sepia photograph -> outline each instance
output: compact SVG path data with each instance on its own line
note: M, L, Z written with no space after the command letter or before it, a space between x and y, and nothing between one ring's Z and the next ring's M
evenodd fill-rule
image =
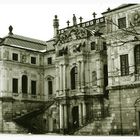
M84 1L76 0L67 1L61 0L40 0L20 1L0 0L0 135L5 135L10 138L11 135L36 136L40 135L46 138L52 136L79 136L78 139L82 136L103 136L140 136L140 5L138 0L126 0L122 1L106 0L82 0Z

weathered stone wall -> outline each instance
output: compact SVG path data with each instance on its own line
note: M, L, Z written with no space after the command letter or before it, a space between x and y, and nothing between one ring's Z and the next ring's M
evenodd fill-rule
M20 126L14 122L12 121L13 117L12 115L13 109L12 100L4 100L6 101L1 100L0 103L0 133L27 133L27 130L24 128Z
M110 90L109 96L110 108L110 114L115 117L114 118L112 125L112 133L121 134L128 134L133 135L136 131L136 127L135 125L137 124L136 119L135 103L136 101L140 96L139 92L140 88L136 88L134 89L126 89Z

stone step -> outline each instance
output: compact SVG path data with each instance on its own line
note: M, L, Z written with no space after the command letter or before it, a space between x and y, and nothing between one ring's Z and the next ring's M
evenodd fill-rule
M109 133L111 129L111 124L113 120L113 117L108 117L104 119L99 121L100 120L95 120L91 123L84 127L75 134L85 135L87 134L90 135L109 135Z

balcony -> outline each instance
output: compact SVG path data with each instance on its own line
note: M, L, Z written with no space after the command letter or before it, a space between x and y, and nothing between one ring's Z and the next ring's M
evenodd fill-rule
M83 88L77 87L78 88L73 90L69 89L65 90L60 90L56 91L57 95L56 93L56 97L60 98L68 96L67 97L85 96L85 95L88 96L92 96L103 95L104 93L104 88L99 86L94 86L90 87L81 87Z

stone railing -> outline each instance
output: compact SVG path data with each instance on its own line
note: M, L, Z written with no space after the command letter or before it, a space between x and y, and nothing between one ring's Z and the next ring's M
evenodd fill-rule
M85 22L78 24L77 23L77 27L85 27L83 28L88 27L98 24L103 23L105 23L105 18L104 17L100 17L102 18L95 19ZM61 29L58 31L60 35L61 34L64 33L68 28L72 28L74 26L72 26L65 28Z
M12 93L12 97L16 99L23 100L32 100L43 101L47 98L46 97L45 95L38 95L40 94L36 95L32 95L27 93Z

